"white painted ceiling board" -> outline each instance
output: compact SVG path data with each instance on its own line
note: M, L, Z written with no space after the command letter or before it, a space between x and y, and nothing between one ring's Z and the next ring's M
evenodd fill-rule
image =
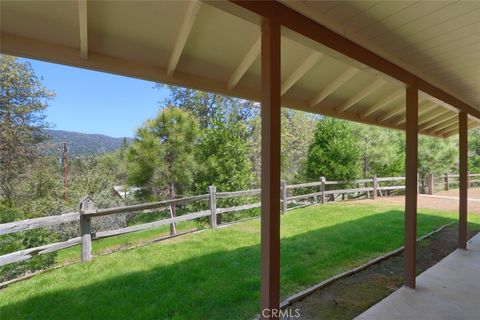
M388 33L380 37L375 40L378 46L382 47L398 40L398 37L405 38L413 38L420 33L422 33L434 28L438 25L454 20L458 20L462 21L468 20L468 15L477 15L476 11L479 10L480 6L475 3L475 7L471 7L462 2L454 2L450 5L445 7L440 10L430 13L417 20L404 25L395 29L397 37L393 37Z
M367 40L373 40L383 34L396 34L396 30L402 26L411 22L422 18L430 13L450 5L446 2L436 1L419 1L392 14L388 17L381 21L381 25L374 25L362 31L362 33Z
M78 3L74 2L66 2L59 5L55 2L21 1L6 1L2 0L0 3L0 30L7 30L18 35L25 36L30 36L40 40L64 45L75 48L79 48L80 44L79 35ZM25 19L30 23L24 23Z

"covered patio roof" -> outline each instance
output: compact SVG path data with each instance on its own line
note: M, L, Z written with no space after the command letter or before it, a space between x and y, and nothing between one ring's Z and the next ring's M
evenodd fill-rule
M416 240L418 148L418 133L446 138L459 132L460 197L459 202L459 248L467 249L468 128L477 127L480 120L480 2L413 2L347 1L343 2L311 1L184 1L15 1L1 0L0 52L17 56L26 57L220 93L261 102L262 133L261 302L262 318L278 318L280 294L280 107L284 106L315 113L406 131L405 263L405 285L413 289L416 285Z
M479 24L480 2L407 2L355 1L282 1L286 6L279 3L242 3L243 7L253 9L256 13L242 8L231 2L215 1L18 1L1 0L1 29L0 52L17 56L26 57L204 90L259 101L261 96L260 25L262 10L271 10L273 5L281 13L281 93L283 106L320 114L397 129L405 129L405 83L416 79L419 83L419 133L441 137L448 137L458 132L458 110L469 111L469 128L477 127L480 116L480 28ZM331 29L367 49L359 52L349 44L329 39ZM309 26L295 26L296 14L308 17L318 28L308 30ZM328 40L321 43L315 41L315 36Z

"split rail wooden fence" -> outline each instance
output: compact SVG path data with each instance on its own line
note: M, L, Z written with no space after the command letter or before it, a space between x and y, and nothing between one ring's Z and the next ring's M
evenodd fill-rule
M0 236L39 228L50 227L66 223L79 222L80 236L61 242L52 243L22 250L0 256L0 266L27 260L37 255L50 253L81 244L81 260L86 263L92 260L91 242L98 239L170 225L180 222L193 220L204 217L209 217L210 228L216 228L218 215L261 207L260 202L224 208L217 208L217 199L260 196L261 190L257 189L228 192L217 192L216 186L210 186L208 194L198 195L169 200L111 208L97 209L91 198L87 197L81 201L79 211L68 213L0 224ZM351 181L328 181L322 177L320 181L289 185L282 181L281 186L281 209L283 214L287 214L289 202L298 205L299 201L324 204L333 201L340 196L348 198L349 194L355 197L377 198L392 192L404 190L405 186L398 182L405 181L405 177L376 177ZM102 216L124 213L133 214L137 213L154 212L175 206L188 204L198 201L208 201L210 209L182 215L147 223L116 229L96 232L92 232L92 218ZM447 175L441 177L447 190L458 175ZM428 189L433 192L436 178L430 175L427 180ZM351 186L348 188L337 189L332 186ZM310 191L307 193L300 193L301 189ZM471 177L480 177L480 174L472 174Z

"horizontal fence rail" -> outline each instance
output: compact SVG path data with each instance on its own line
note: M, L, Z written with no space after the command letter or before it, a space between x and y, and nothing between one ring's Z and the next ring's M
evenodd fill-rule
M103 231L92 233L93 239L99 239L128 233L145 230L158 227L164 225L168 225L174 223L192 220L202 217L210 216L211 214L210 209L202 211L175 217L152 222L118 229Z
M50 216L37 218L18 221L2 224L0 224L0 235L14 233L26 230L30 230L35 229L42 227L47 227L69 222L74 222L79 220L80 214L81 213L75 212L71 213L67 213L60 215Z
M261 193L261 189L253 189L249 190L240 191L228 192L216 192L217 198L229 198L234 197L249 196L253 196L258 195Z
M99 216L115 214L122 213L128 213L159 208L164 207L168 205L173 205L184 204L200 200L205 200L209 199L209 194L201 195L161 201L149 203L134 205L113 208L90 210L86 210L81 213L88 216Z
M166 225L175 226L176 223L194 220L208 216L211 228L216 228L218 215L242 211L262 207L260 202L246 204L222 208L217 208L217 199L224 199L242 197L258 197L261 193L261 189L256 189L226 192L217 192L215 186L210 186L208 194L197 195L148 203L101 209L95 209L92 199L88 197L82 200L79 212L74 212L0 224L0 236L40 228L75 222L80 224L81 236L64 241L26 249L0 256L0 267L9 264L27 260L35 256L53 252L80 244L82 248L81 253L82 261L87 262L91 260L91 241L114 236L151 229ZM333 201L340 196L348 198L352 193L354 197L376 198L391 192L401 191L405 189L405 185L398 185L397 181L404 181L406 177L375 177L368 179L361 179L350 181L328 181L322 176L319 181L288 185L283 180L280 187L281 191L282 213L284 214L289 210L288 203L293 204L297 207L302 207L312 202L297 202L301 200L311 200L315 203L325 203ZM91 218L124 213L145 213L162 211L170 209L170 217L162 220L110 230L91 232ZM438 177L429 174L426 180L426 189L429 193L433 193L435 186L441 183L447 191L453 179L458 179L458 175L446 174ZM172 210L177 205L182 205L199 201L208 201L209 209L177 216L173 215ZM475 181L472 177L480 177L480 174L469 174L471 184ZM297 194L305 187L309 192L304 194ZM334 186L351 186L347 188L335 188ZM419 190L424 181L419 181Z

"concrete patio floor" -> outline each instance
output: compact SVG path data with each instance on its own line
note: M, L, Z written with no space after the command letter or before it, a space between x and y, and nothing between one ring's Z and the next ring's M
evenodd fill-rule
M458 249L432 267L428 269L417 277L417 289L413 290L406 287L401 288L357 317L358 320L397 320L405 320L410 319L421 320L438 319L473 320L480 319L480 234L478 234L468 242L468 251Z

